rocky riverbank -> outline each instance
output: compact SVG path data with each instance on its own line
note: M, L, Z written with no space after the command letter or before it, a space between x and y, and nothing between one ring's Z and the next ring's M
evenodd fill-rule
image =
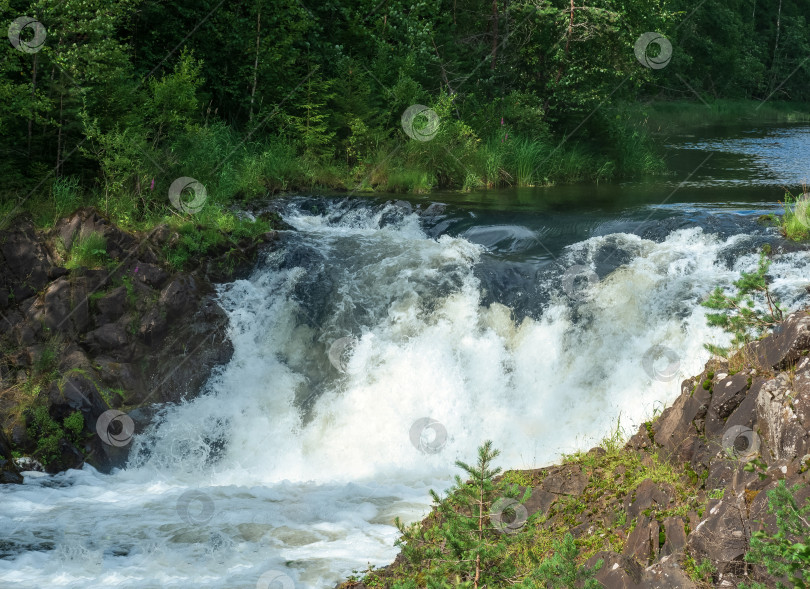
M125 463L128 446L110 437L123 435L129 423L114 418L110 409L127 413L136 432L149 422L155 404L177 401L195 395L214 367L230 360L232 348L226 335L227 317L214 300L214 282L230 279L250 265L260 242L273 240L274 234L228 244L227 250L210 252L189 271L173 271L166 261L166 254L180 237L164 224L144 233L130 233L117 228L95 210L88 207L60 221L50 231L37 231L29 220L19 217L8 230L0 232L0 473L0 482L21 482L20 469L41 469L53 473L88 463L103 471ZM110 432L96 432L99 422Z
M701 374L683 381L679 398L657 418L643 425L626 444L606 445L565 459L562 464L534 470L506 472L501 479L533 490L526 507L528 539L510 556L523 564L526 551L539 557L550 555L553 541L570 532L576 539L582 565L604 561L595 578L607 588L662 588L733 587L756 581L773 588L777 581L761 566L744 561L756 530L776 533L776 517L769 509L768 492L784 479L788 487L799 485L799 505L810 497L810 312L794 312L769 336L746 347L729 361L713 358ZM397 581L416 580L421 568L400 555L393 564L337 586L343 589L390 587ZM434 511L421 524L424 531L438 520Z

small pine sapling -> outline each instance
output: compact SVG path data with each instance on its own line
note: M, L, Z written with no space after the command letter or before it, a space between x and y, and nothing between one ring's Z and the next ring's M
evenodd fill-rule
M784 309L769 290L766 274L771 263L767 256L771 249L767 246L761 251L757 269L751 273L743 272L740 279L734 282L736 293L727 295L720 287L715 289L707 300L702 303L703 306L720 312L707 314L707 321L710 326L720 327L733 336L732 342L733 348L738 348L761 336L767 330L780 323L784 317ZM725 356L729 354L729 349L707 344L706 348L713 353Z
M522 504L529 498L531 490L520 493L518 486L493 480L502 470L491 465L499 453L487 440L478 450L478 462L473 466L460 461L455 462L469 477L465 482L459 475L443 500L435 491L431 491L434 504L434 512L425 525L418 523L406 527L398 518L396 524L402 535L396 544L402 549L402 553L415 572L417 586L439 589L449 586L470 588L507 586L516 582L516 567L508 556L508 547L525 533L525 509ZM409 587L408 582L394 587Z

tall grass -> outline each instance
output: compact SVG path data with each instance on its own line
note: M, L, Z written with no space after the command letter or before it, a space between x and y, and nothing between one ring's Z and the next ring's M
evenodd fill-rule
M80 206L82 201L82 194L79 187L79 180L76 176L57 178L51 186L51 190L54 206L54 222L60 218L70 214Z
M545 166L552 151L546 144L528 139L515 139L510 145L510 156L508 162L518 187L534 186L538 179L548 181L543 175L547 170L546 166L542 171L538 169L541 165Z
M392 171L388 176L384 185L385 190L391 192L408 192L416 194L426 194L432 189L433 183L429 174L426 171L397 169Z
M788 193L785 198L785 213L781 220L780 225L781 231L786 238L793 241L803 241L810 240L810 196L805 185L803 193L804 194L794 197Z
M103 235L95 232L91 232L81 236L72 244L65 267L69 269L75 269L83 267L93 269L103 266L108 260L106 248L106 240Z
M513 180L513 176L506 171L506 163L507 155L503 141L497 138L493 138L483 144L479 149L477 153L477 161L475 167L478 173L475 176L479 183L488 188L492 188L506 184L511 184Z

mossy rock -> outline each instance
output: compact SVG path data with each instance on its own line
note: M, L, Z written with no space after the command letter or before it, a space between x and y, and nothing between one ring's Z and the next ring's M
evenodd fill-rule
M757 218L757 222L761 225L766 226L778 226L781 224L779 215L774 214L770 213L761 215Z

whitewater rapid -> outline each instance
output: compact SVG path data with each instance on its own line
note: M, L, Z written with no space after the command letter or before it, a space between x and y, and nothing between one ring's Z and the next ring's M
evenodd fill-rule
M291 202L283 216L297 231L286 233L280 247L265 251L251 277L221 286L218 299L229 316L234 358L212 375L202 395L182 405L165 407L154 425L134 437L129 467L106 476L89 467L50 478L29 473L24 486L0 488L0 526L3 530L0 587L97 587L326 588L357 569L389 563L396 556L394 517L416 521L429 509L428 489L444 490L452 480L455 459L472 460L477 445L490 438L502 452L499 466L528 469L555 461L561 453L592 447L620 423L628 434L677 397L680 380L700 371L708 356L704 342L724 343L723 336L707 328L701 301L716 284L727 285L756 264L755 238L741 233L723 236L695 227L671 230L657 240L619 232L596 236L563 248L551 265L529 277L537 289L518 294L529 298L543 292L542 313L519 312L492 299L476 272L488 250L469 234L431 236L422 216L398 205L354 206L335 199L315 210ZM778 254L771 269L774 291L793 308L803 302L810 269L805 253ZM340 362L330 361L329 348L342 337L348 343ZM538 241L521 229L519 250ZM609 272L596 272L610 256L620 260Z

